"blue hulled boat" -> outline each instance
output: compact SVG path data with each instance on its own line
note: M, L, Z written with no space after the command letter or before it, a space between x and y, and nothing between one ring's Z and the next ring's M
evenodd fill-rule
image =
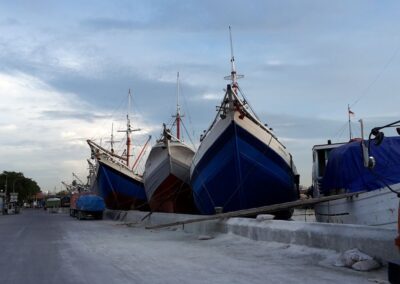
M109 151L90 140L87 141L91 149L92 155L96 162L96 175L94 179L95 187L93 187L99 196L103 197L107 208L112 209L124 210L135 209L148 209L146 205L147 201L146 195L144 190L143 177L133 172L128 165L120 161L124 158L113 153L113 151Z
M299 198L298 184L299 178L291 156L287 149L267 127L262 124L252 110L247 101L239 97L240 89L236 80L242 76L236 74L234 59L232 51L231 64L231 75L225 78L232 81L228 86L221 104L217 109L217 116L209 128L201 137L201 144L193 159L191 167L191 184L196 204L202 214L213 214L220 210L227 212L273 204L293 201ZM290 212L280 212L283 218L291 216Z
M130 156L131 141L130 136L132 132L140 129L133 130L130 124L129 115L127 115L127 129L122 131L126 133L126 149L122 155L117 155L113 149L113 133L111 133L111 152L90 140L86 140L91 149L92 157L95 161L95 176L92 182L97 192L104 200L107 208L112 209L126 210L133 209L137 209L148 210L147 200L144 188L143 177L133 171L143 153L143 150L147 145L151 137L149 138L132 167L130 167ZM130 100L130 91L129 98Z

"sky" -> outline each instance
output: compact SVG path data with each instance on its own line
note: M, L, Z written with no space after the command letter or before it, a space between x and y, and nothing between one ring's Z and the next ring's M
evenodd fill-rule
M230 48L228 27L232 25L233 45L238 73L246 75L239 83L253 109L263 122L268 124L292 154L303 185L310 186L312 162L311 151L313 145L326 143L327 139L337 142L348 141L348 104L355 114L351 122L355 137L360 135L358 120L363 118L368 133L372 127L386 124L399 119L400 61L400 4L396 1L252 1L163 1L159 0L141 1L0 1L0 171L18 171L37 181L43 191L62 190L61 181L71 182L73 171L84 181L87 175L87 159L91 155L85 139L93 139L105 146L110 138L112 123L115 131L124 129L124 119L128 110L127 96L129 88L133 96L130 112L133 127L142 129L132 135L137 152L150 134L152 142L159 136L163 122L170 122L176 107L176 72L180 72L181 107L184 114L184 122L194 144L198 146L200 133L211 124L227 83L223 78L230 73ZM123 138L121 133L116 132L117 140Z

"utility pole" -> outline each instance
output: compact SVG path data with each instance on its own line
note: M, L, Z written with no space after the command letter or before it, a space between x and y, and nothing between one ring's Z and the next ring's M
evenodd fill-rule
M6 174L5 187L5 198L7 198L7 176Z

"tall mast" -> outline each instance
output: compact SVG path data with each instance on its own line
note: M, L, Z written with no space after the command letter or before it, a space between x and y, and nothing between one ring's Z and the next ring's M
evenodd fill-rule
M177 133L177 138L180 139L180 114L179 97L180 93L179 76L179 72L177 72L177 101L176 118L176 126L177 130L176 135Z
M111 137L110 142L111 148L111 152L114 153L114 145L115 141L114 140L113 128L113 124L112 122Z
M127 148L126 149L126 154L127 156L126 163L129 168L130 149L131 143L131 139L130 137L132 132L129 115L131 106L131 92L129 88L128 97L128 103L127 120L127 124L126 133L127 137L126 144Z
M230 80L232 83L232 87L235 93L237 93L237 91L238 85L237 80L244 77L243 75L238 75L236 71L235 60L234 55L233 44L232 35L231 26L229 26L230 45L231 53L231 60L230 58L231 66L231 75L225 77L226 80Z
M131 127L129 115L131 106L131 92L129 88L128 97L128 111L126 116L127 120L127 125L125 130L121 130L117 132L125 132L126 134L127 139L126 140L126 164L129 168L130 151L131 143L131 133L135 131L139 131L142 129L132 129Z
M352 135L351 122L351 114L353 114L353 113L350 109L349 103L348 105L348 118L349 132L349 136L350 140L352 139Z
M236 71L234 55L233 47L232 34L231 30L231 26L229 26L230 45L231 51L231 74L232 86L234 86L234 88L237 84L237 80L236 75L237 75Z
M176 126L176 138L181 139L180 134L180 130L181 118L184 116L180 114L180 106L179 102L180 94L180 85L179 76L179 72L177 72L177 99L176 110L176 114L171 116L175 118Z

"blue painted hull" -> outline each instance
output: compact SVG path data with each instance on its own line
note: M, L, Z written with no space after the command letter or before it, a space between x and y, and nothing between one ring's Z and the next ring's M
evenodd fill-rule
M192 171L191 184L196 205L202 214L215 214L215 207L223 207L223 211L226 212L297 200L299 196L295 185L293 172L289 165L273 150L239 126L233 121L208 150Z
M99 169L97 175L97 187L98 193L104 200L107 208L112 209L124 210L139 209L147 210L146 204L147 200L143 183L131 178L108 166L100 162L99 165Z

